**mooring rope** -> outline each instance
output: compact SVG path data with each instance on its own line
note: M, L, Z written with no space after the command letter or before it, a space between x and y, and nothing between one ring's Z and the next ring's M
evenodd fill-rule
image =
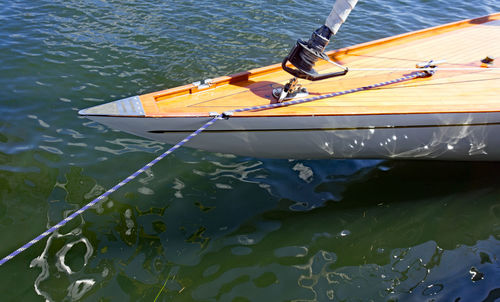
M299 100L293 100L280 103L268 104L269 105L256 106L227 111L222 114L217 114L209 121L175 145L159 156L104 193L87 204L38 236L13 252L7 256L0 260L0 266L2 265L41 240L93 206L135 178L189 141L212 125L218 120L229 117L233 113L257 110L262 110L299 104L329 98L377 88L406 81L417 78L432 76L435 70L426 70L424 71L416 72L407 76L384 82L352 89L313 97Z
M215 123L219 119L222 117L216 116L184 139L153 160L107 191L61 221L13 252L7 256L0 260L0 266L10 260L36 243L61 227L99 202L135 178L167 156L172 153L186 143L203 131Z

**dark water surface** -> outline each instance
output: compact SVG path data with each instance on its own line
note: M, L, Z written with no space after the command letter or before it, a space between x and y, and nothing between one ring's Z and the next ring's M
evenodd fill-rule
M40 242L0 268L1 301L336 301L494 301L500 297L500 163L479 163L343 160L267 160L231 156L183 148L44 241ZM280 62L297 38L305 38L324 21L333 1L319 0L297 1L179 1L15 0L1 2L0 16L0 258L7 255L103 192L162 152L168 146L117 132L77 116L77 110L112 100ZM500 11L500 1L377 0L360 2L338 34L332 47L342 47L396 34Z

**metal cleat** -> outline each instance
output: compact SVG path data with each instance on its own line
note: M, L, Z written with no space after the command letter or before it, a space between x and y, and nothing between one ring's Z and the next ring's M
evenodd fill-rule
M288 100L296 98L300 98L305 97L309 95L307 89L298 84L298 79L294 77L286 84L283 87L275 88L272 93L275 98L276 98L278 103L280 103L284 101L284 100Z
M437 68L438 64L441 64L446 62L446 60L441 60L437 61L431 60L427 62L416 63L416 68L422 69L425 74L423 77L427 77L432 76L435 72L435 68Z

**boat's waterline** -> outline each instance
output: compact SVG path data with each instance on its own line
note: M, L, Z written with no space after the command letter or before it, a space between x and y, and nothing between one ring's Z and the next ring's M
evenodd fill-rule
M411 159L468 160L500 160L500 113L455 113L453 114L422 114L388 115L292 117L234 117L217 121L212 127L188 143L189 147L216 152L266 158L292 158L296 159L313 158L366 158ZM205 117L177 118L155 118L91 116L92 120L135 135L172 144L176 143L209 120Z

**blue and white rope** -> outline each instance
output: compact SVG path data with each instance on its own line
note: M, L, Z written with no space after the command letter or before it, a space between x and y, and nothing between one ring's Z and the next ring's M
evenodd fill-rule
M315 101L323 99L330 98L353 93L368 90L379 88L385 86L407 81L412 79L426 77L431 76L434 72L434 70L428 70L426 71L416 72L406 76L389 81L379 83L371 85L343 91L322 95L304 99L287 101L286 102L276 103L265 105L250 107L228 111L223 114L224 116L228 116L232 113L243 112L257 110L262 110L299 104Z
M70 221L102 200L138 176L189 141L212 125L218 120L228 116L232 113L269 109L304 103L353 93L377 88L421 77L426 77L432 75L434 71L418 72L393 80L344 91L327 94L299 100L293 100L285 102L244 108L234 110L226 112L224 114L215 116L209 121L184 139L131 175L107 191L61 221L7 256L0 260L0 266L2 265L41 240L60 228Z
M110 189L84 206L44 232L7 256L0 260L0 266L13 258L33 245L61 227L99 202L141 174L167 156L172 153L186 143L203 131L215 123L215 121L221 118L220 116L216 116L184 139L159 156Z

